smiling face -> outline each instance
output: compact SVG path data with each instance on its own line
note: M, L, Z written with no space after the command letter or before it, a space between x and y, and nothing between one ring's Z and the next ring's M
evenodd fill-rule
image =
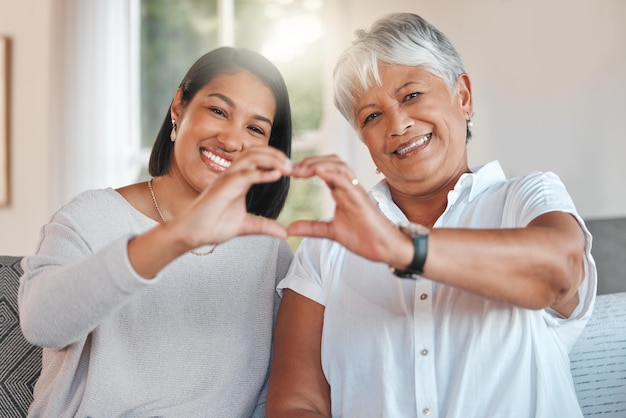
M367 147L376 166L385 176L393 193L400 193L408 195L426 195L451 189L460 175L468 170L466 148L466 122L472 111L471 90L468 76L464 74L459 78L456 91L453 96L443 80L422 68L399 65L381 65L379 70L381 85L372 87L359 97L354 108L359 133Z
M276 102L272 91L256 77L244 70L233 73L223 74L215 77L194 95L190 102L183 106L180 97L180 89L176 94L171 109L171 114L177 125L171 170L171 174L181 177L195 189L201 190L218 175L229 166L241 151L251 146L268 146L276 109Z

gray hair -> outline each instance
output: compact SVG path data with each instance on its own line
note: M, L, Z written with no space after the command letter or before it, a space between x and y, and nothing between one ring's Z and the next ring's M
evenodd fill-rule
M378 70L379 62L392 65L421 66L444 81L452 94L456 91L456 84L460 75L465 72L459 54L445 35L418 15L409 13L391 13L376 21L368 31L361 29L356 32L357 39L342 53L334 70L334 104L341 113L352 126L357 128L356 116L353 110L358 95L372 87L381 83Z

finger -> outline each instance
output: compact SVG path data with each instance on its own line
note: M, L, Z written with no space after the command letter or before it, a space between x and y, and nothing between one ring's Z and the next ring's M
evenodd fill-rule
M303 159L295 165L303 167L310 165L314 165L324 161L328 161L343 162L336 154L325 154L319 155L309 156Z
M287 175L291 174L293 165L288 157L281 151L272 147L264 146L265 147L258 146L249 148L240 154L234 161L227 171L231 171L255 169L260 171L275 170L280 171L283 175Z
M342 188L348 191L353 192L355 186L360 187L359 182L348 165L334 156L320 158L311 158L297 164L294 168L292 175L293 177L306 178L317 176L324 181L331 191L338 187Z
M304 174L302 175L307 175L325 167L325 168L330 169L333 167L337 170L339 170L343 167L347 167L345 163L338 156L334 155L327 155L325 156L320 156L308 157L303 160L294 166L294 174L297 175Z
M252 184L269 183L277 181L283 176L283 173L274 169L265 170L253 169L242 170L226 175L224 181L228 183L230 188L239 188L248 189Z
M322 238L335 239L334 227L331 222L303 220L299 220L292 223L287 226L286 230L289 236L304 236Z
M325 182L331 190L338 187L350 192L355 191L361 191L362 189L358 180L347 166L333 167L324 166L315 171L317 176Z
M230 193L235 188L239 195L248 191L251 185L259 183L271 183L279 180L282 176L286 176L290 174L290 164L281 159L253 158L245 162L241 162L236 168L232 166L223 172L213 186L212 190L224 189L228 189Z
M292 176L302 178L307 178L316 175L318 171L323 169L339 171L347 168L346 164L336 155L326 155L322 156L315 156L306 158L294 165Z
M273 236L282 239L288 239L288 233L285 227L284 227L274 220L258 216L248 215L244 221L241 235L245 235L260 234Z

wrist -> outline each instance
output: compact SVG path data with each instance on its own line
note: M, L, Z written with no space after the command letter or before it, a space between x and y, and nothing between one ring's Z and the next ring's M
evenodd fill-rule
M428 251L428 242L430 230L423 225L412 223L397 225L400 231L412 240L413 248L413 257L407 268L399 269L391 266L391 271L397 276L403 278L410 278L417 279L423 272L424 267Z

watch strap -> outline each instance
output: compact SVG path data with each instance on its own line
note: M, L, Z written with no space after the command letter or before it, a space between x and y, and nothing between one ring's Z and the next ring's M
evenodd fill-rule
M412 262L405 270L391 269L394 275L403 278L417 278L422 274L428 251L428 244L429 232L428 228L418 224L410 224L406 225L400 225L399 227L401 231L409 236L413 239L414 247L414 254Z

